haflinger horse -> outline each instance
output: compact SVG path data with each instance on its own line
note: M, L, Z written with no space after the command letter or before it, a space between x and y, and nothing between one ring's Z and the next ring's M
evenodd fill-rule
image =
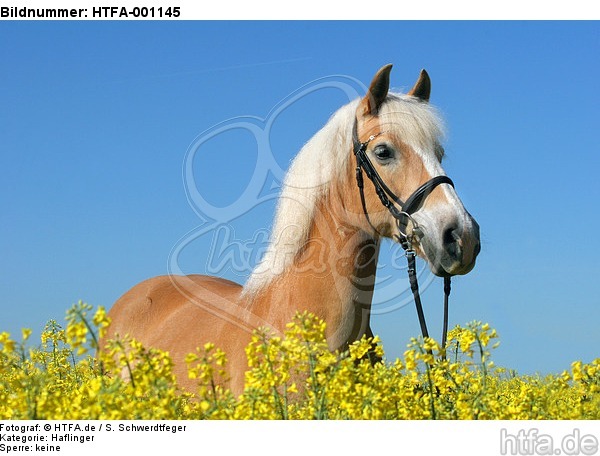
M411 249L426 261L434 274L443 277L468 273L473 268L480 249L478 225L462 204L450 180L446 178L441 164L444 153L441 144L443 125L436 109L429 104L431 81L424 69L413 88L407 94L389 93L389 77L392 65L385 65L376 74L365 97L341 107L298 153L284 179L268 249L244 286L225 279L205 275L161 276L149 279L133 287L116 302L108 314L112 321L106 338L132 336L147 346L168 351L175 363L175 373L181 386L193 392L197 387L194 380L188 378L184 356L209 341L225 351L228 357L228 386L236 395L243 391L245 372L248 368L245 350L254 329L264 325L281 334L298 311L310 311L325 321L327 342L331 350L344 350L349 344L365 335L371 335L370 314L381 237L411 239ZM361 147L371 166L393 198L392 208L407 200L414 191L433 179L439 179L401 225L391 208L382 206L381 188L367 181L357 187L357 145Z

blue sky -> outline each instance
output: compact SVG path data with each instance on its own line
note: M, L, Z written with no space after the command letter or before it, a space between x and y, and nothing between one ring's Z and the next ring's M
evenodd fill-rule
M503 345L495 353L496 363L525 372L560 372L576 359L589 361L600 355L599 241L598 124L600 109L600 25L596 22L274 22L10 22L0 23L0 204L0 275L0 329L17 335L22 327L41 328L49 318L62 319L67 308L78 300L109 306L132 285L148 277L168 273L171 252L202 223L186 195L182 170L189 147L220 123L264 119L293 92L325 76L360 89L384 63L394 63L391 86L402 91L411 87L423 67L433 80L432 101L442 110L448 125L445 166L466 206L482 226L482 250L475 271L454 281L450 324L485 320L498 330ZM236 201L250 180L258 157L254 139L240 129L215 137L190 164L199 191L210 205L226 207ZM277 164L284 169L298 150L345 100L341 91L321 90L289 105L274 123L267 138ZM401 355L409 338L420 333L413 305L382 308L372 323L390 357ZM247 273L207 258L215 239L213 230L186 244L176 262L184 272L206 273L218 269L222 276L243 282ZM275 200L270 199L231 221L220 235L246 248L271 225ZM441 284L437 280L424 287L423 298L431 332L440 332ZM381 263L391 263L390 245L384 246Z

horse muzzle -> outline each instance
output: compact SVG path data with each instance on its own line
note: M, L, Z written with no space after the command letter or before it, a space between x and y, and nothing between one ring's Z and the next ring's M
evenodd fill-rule
M425 235L420 242L421 248L426 260L428 261L431 271L436 275L442 277L447 277L455 275L464 275L471 271L475 265L477 256L481 250L479 232L479 226L469 213L467 218L461 220L457 220L447 223L440 231L440 236L433 237Z

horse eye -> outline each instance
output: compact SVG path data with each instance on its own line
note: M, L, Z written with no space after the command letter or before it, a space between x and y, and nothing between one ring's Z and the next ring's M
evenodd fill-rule
M387 147L382 145L374 149L374 153L378 160L384 161L388 160L393 157L393 152Z

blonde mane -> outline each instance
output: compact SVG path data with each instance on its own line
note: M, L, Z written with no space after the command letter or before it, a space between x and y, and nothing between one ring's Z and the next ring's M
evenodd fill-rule
M332 181L341 177L347 168L347 163L352 155L352 130L359 100L354 100L336 111L323 128L316 133L302 148L292 162L284 180L273 224L269 246L262 259L252 272L243 289L243 294L247 297L252 297L288 268L306 243L312 223L315 209L320 199L326 197ZM378 115L381 120L382 128L389 131L391 128L425 160L433 160L436 153L441 159L442 150L439 146L440 139L443 134L443 123L435 108L408 95L389 93Z

